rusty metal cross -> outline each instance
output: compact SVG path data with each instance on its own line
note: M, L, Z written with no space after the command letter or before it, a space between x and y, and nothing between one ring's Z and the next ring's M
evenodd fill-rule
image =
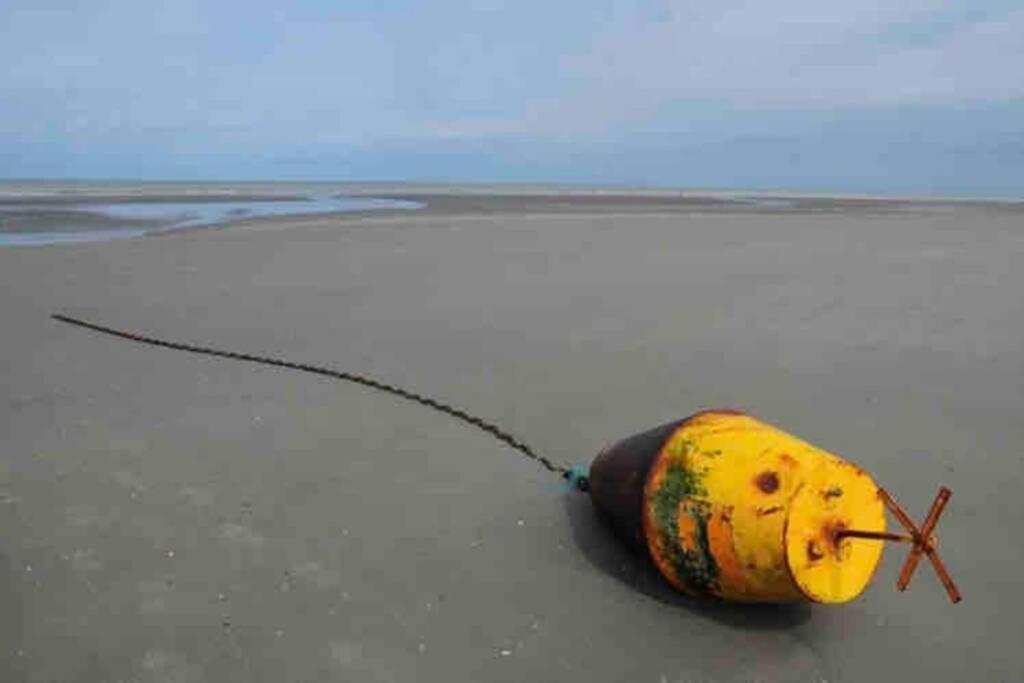
M922 555L927 555L952 602L957 603L961 601L962 597L937 552L937 540L932 533L941 514L952 494L949 488L942 486L923 524L919 528L903 509L886 490L879 488L879 494L886 506L909 533L905 534L844 529L837 532L837 538L850 537L912 543L913 547L903 566L897 584L899 591L905 591L920 561Z
M910 534L913 547L904 564L897 583L898 590L905 591L920 561L922 554L927 555L952 602L957 603L961 601L962 597L939 556L936 548L937 542L932 533L941 514L952 494L949 488L942 486L921 527L917 527L908 515L891 496L888 492L880 488L879 492L884 502L891 512Z

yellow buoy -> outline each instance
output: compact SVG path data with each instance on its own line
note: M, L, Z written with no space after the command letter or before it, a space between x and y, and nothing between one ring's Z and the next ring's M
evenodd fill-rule
M589 490L594 504L626 538L646 548L661 573L675 588L690 594L744 602L786 602L804 600L834 604L852 600L865 589L880 562L883 540L913 544L896 586L905 591L922 556L928 557L954 604L962 598L937 553L933 530L952 493L943 486L920 529L891 497L857 466L743 413L730 410L705 411L625 439L604 450L591 465L589 477L577 476L574 468L559 467L495 425L452 406L360 374L166 340L55 313L56 320L149 345L294 369L362 384L412 400L473 425L574 482L579 490ZM888 508L908 533L886 532L884 509Z
M676 588L689 594L743 602L789 602L805 600L824 603L842 603L856 598L870 582L882 556L882 540L908 541L916 545L908 564L925 553L932 559L954 601L960 600L935 551L931 530L949 495L944 488L922 533L901 510L894 512L911 534L888 534L884 510L898 507L862 468L748 415L731 410L711 410L671 423L611 445L596 458L590 469L589 484L594 505L627 537L645 547L662 575Z

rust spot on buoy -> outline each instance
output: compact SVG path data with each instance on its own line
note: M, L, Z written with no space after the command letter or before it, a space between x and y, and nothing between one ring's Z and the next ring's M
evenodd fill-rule
M820 549L816 541L812 539L808 541L806 551L809 560L813 562L823 559L825 555Z
M778 457L781 462L792 469L795 469L799 467L799 462L788 453L781 453Z
M853 470L856 476L868 476L866 472L858 465L854 463L846 461L841 462L842 466Z
M767 508L758 508L756 511L757 516L761 517L770 515L779 512L783 510L783 506L772 506Z
M822 492L822 497L826 500L833 498L841 497L843 494L843 489L837 486L834 486Z
M771 494L778 490L780 484L778 476L774 471L765 471L758 475L755 480L755 484L760 490L766 494Z
M847 528L847 524L841 520L836 520L826 525L825 530L825 536L828 540L833 553L838 559L840 556L840 546L843 539L841 532Z

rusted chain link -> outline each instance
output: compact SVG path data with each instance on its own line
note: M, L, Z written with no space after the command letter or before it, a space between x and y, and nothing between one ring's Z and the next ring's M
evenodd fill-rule
M297 363L276 358L228 351L207 347L164 340L133 332L113 328L62 314L51 314L53 319L106 334L149 345L204 355L245 361L265 365L290 369L325 376L366 386L398 396L446 414L483 431L535 461L549 471L560 475L581 490L587 490L587 480L574 468L557 465L544 456L537 453L529 446L496 425L453 406L361 374L334 370L326 367Z

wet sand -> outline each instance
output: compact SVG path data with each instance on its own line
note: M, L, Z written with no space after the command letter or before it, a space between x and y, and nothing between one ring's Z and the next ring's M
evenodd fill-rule
M105 243L0 249L4 366L0 402L0 681L525 681L707 681L1016 680L1021 667L1024 482L1024 211L1009 205L817 200L811 205L754 208L668 198L444 196L417 213L262 219L225 227ZM364 372L450 402L499 423L557 462L586 463L605 443L708 406L741 408L863 465L921 520L941 481L955 492L939 528L942 553L966 599L952 607L926 564L905 595L893 587L906 549L891 547L868 593L845 607L746 608L698 605L678 596L596 520L586 499L511 449L449 418L378 392L311 376L135 345L53 322L51 312L65 312L170 338Z
M11 246L34 246L73 242L103 241L186 229L218 227L226 223L265 217L275 218L400 209L420 208L419 202L399 202L378 199L361 192L355 197L338 195L338 186L313 183L301 184L275 184L235 183L213 184L163 183L25 183L0 180L0 248Z

